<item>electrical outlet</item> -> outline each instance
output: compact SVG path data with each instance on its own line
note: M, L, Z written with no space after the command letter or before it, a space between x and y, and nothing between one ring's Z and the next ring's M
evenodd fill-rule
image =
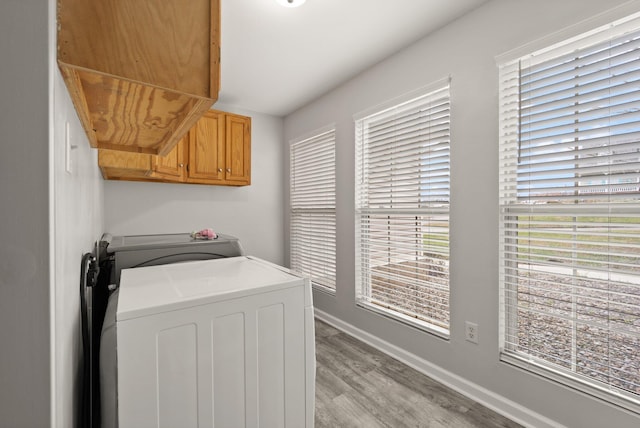
M465 321L465 339L470 342L477 344L478 344L478 325L469 321Z

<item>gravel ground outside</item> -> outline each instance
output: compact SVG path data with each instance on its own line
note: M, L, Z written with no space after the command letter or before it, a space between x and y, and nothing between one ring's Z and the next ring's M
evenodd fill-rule
M524 352L588 377L636 394L640 394L640 288L632 285L618 285L594 279L579 279L539 272L529 272L528 276L521 278L518 288L519 310L516 346Z
M640 286L615 284L595 279L577 279L564 275L529 270L527 275L520 278L517 296L520 309L510 341L518 350L579 374L640 396ZM398 262L373 268L371 291L373 303L393 309L406 315L418 317L448 329L449 318L448 261L436 257L409 262Z

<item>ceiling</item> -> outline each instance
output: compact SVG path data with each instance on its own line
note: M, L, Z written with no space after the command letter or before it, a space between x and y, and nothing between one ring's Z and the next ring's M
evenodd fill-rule
M219 102L258 112L279 116L285 116L394 53L488 1L484 0L309 0L298 8L285 8L273 0L221 0L221 86Z

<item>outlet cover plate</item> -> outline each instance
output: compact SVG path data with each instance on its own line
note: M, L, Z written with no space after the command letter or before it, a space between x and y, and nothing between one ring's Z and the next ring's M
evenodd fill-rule
M465 339L470 342L477 344L478 344L478 325L475 323L466 320L465 325Z

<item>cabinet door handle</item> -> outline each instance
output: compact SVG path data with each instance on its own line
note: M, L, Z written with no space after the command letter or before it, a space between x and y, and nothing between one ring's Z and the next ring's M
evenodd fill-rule
M231 169L229 168L226 169L227 173L231 173Z
M223 169L222 168L218 168L218 172L221 172L219 173L223 172Z
M182 164L181 162L179 165L180 168L183 168L184 166L183 162Z

